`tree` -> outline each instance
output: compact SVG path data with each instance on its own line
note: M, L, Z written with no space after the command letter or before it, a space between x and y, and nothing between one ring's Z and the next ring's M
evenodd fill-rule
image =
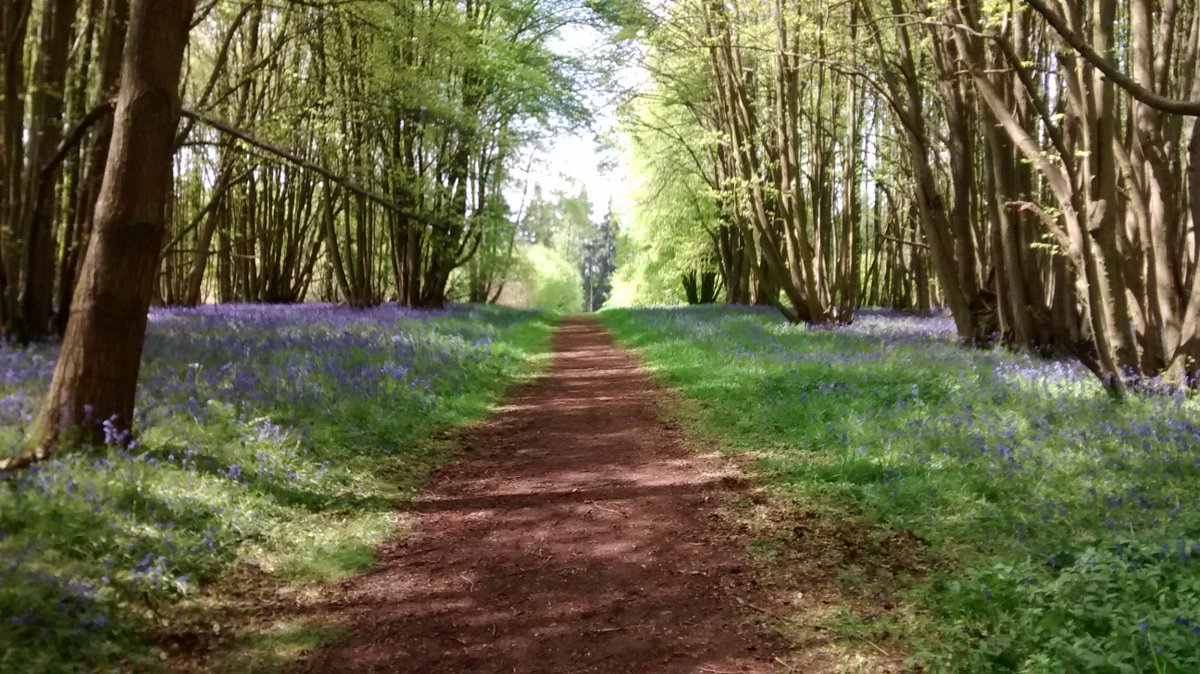
M1087 55L1123 53L1135 76L1120 77L1127 89L1117 90L1111 67L1060 48L1053 68L1059 72L1054 87L1036 74L1024 54L1034 54L1036 42L1027 28L1033 17L1014 7L994 7L963 1L947 16L958 27L952 36L962 57L957 70L966 73L1002 135L993 143L1014 148L1036 171L1047 197L1022 202L1023 211L1036 215L1052 243L1075 300L1075 310L1050 313L1052 332L1080 335L1074 352L1118 395L1129 385L1155 379L1172 386L1197 386L1200 350L1200 285L1196 285L1197 258L1184 242L1196 240L1195 208L1200 182L1188 178L1200 141L1192 121L1168 123L1157 104L1169 99L1194 98L1198 85L1194 20L1180 22L1182 8L1170 2L1156 20L1145 0L1130 0L1120 9L1116 0L1101 0L1086 7L1071 0L1061 0L1055 8L1036 2L1037 13L1054 27L1053 36ZM1128 94L1130 83L1143 90L1138 97ZM1002 65L1009 74L999 77L996 65ZM1019 280L1009 274L1008 287Z
M501 196L512 160L546 128L577 125L588 119L576 84L583 60L557 56L548 45L562 26L583 23L609 27L615 15L605 2L584 6L559 0L362 3L206 3L195 18L188 4L92 0L17 0L0 4L0 138L0 339L31 340L65 332L61 360L23 461L44 457L59 440L99 440L105 430L129 430L147 305L235 301L295 302L315 297L369 307L389 298L409 306L438 306L446 301L451 274L470 263L470 297L495 300L514 257L515 230Z
M534 186L533 194L529 205L519 222L518 236L522 241L534 244L551 245L554 232L558 225L558 216L556 204L545 197L542 186L539 184Z
M171 163L180 112L179 81L193 8L193 0L132 0L128 39L121 66L121 83L115 110L112 141L97 208L95 229L82 266L71 317L50 388L34 426L30 457L38 460L51 452L56 442L65 438L102 441L106 422L115 430L130 428L145 328L165 225L165 209L170 187Z
M612 275L615 268L616 249L617 245L616 229L611 204L602 222L584 244L580 266L583 288L583 307L585 311L595 311L602 307L610 295L612 287Z
M858 296L865 217L874 213L861 208L866 145L861 129L870 112L870 97L854 85L854 73L835 66L839 61L856 67L859 43L856 28L842 33L831 28L843 23L852 27L858 24L857 8L851 4L752 2L676 2L655 36L649 67L655 78L655 89L630 116L629 133L654 156L668 145L670 159L649 168L664 193L678 189L680 173L691 177L683 183L691 194L684 200L713 246L706 265L716 263L728 301L774 304L791 320L819 323L849 321ZM695 269L682 275L695 301L708 299L716 285L708 270Z
M709 285L714 292L723 286L727 303L750 304L752 251L741 242L740 231L730 223L730 214L719 207L723 194L711 172L713 167L702 159L706 152L705 133L692 118L678 114L681 110L649 97L631 103L625 111L624 128L631 141L634 167L643 177L635 196L633 222L625 228L627 236L622 243L624 258L616 283L619 301L628 304L712 300L700 290ZM679 87L692 86L674 76L662 86Z
M660 185L677 184L680 172L712 190L713 213L701 216L730 295L732 250L750 251L756 295L777 301L792 320L845 320L855 304L878 303L922 309L947 305L963 342L1076 357L1117 396L1130 386L1200 386L1200 194L1200 136L1195 125L1200 108L1200 17L1194 5L1144 0L1040 0L1005 2L904 0L800 3L793 0L678 1L668 4L651 34L648 63L655 85L632 110L628 133L639 143L670 147L672 159L646 169ZM689 284L698 299L703 284L698 277Z

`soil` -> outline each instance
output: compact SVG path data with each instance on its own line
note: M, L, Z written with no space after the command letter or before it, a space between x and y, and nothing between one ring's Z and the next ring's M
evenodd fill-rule
M781 669L783 644L756 624L757 613L766 602L741 537L721 522L720 507L748 484L729 463L688 450L678 432L658 414L656 401L662 392L634 354L615 346L609 333L592 318L572 318L556 331L554 364L546 375L514 392L506 406L464 436L465 454L438 474L406 519L407 536L383 545L376 569L331 587L325 601L331 618L346 628L346 639L308 658L311 671L504 672L755 672Z

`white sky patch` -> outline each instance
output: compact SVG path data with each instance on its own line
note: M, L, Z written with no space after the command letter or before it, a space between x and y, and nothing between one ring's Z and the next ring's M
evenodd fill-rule
M551 200L557 192L573 195L585 186L593 208L593 220L598 222L604 217L610 201L621 222L631 222L634 184L630 172L623 140L616 131L619 92L590 88L582 92L595 117L592 128L560 133L545 139L513 162L511 180L504 193L515 215L527 205L536 185L541 185L544 197ZM571 24L561 30L549 47L559 54L585 58L602 52L608 45L607 37L592 27ZM623 65L618 74L616 88L626 90L643 87L648 75L637 61Z

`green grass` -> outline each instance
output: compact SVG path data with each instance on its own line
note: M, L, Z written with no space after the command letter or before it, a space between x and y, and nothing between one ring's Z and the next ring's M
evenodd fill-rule
M239 642L236 657L220 665L227 671L236 671L242 674L270 673L283 670L304 654L336 642L344 633L335 627L316 625L302 621L283 621L246 637Z
M377 542L397 533L394 514L413 496L432 467L445 460L452 446L440 431L482 418L510 382L536 373L546 361L554 318L547 314L478 307L428 315L381 309L360 313L340 309L235 307L154 316L139 389L143 430L135 442L71 453L26 472L0 477L0 671L140 670L161 665L153 634L181 618L176 605L202 611L198 592L240 566L261 570L276 583L299 585L339 578L370 567ZM329 638L328 629L318 625L292 625L281 631L240 639L249 654L234 661L259 671ZM0 395L35 394L42 380L30 378Z
M848 330L811 330L785 324L773 313L732 308L611 310L600 314L622 343L638 349L663 381L677 388L697 409L684 417L694 431L749 459L784 533L803 510L828 530L865 529L835 563L846 607L826 625L849 643L886 633L910 655L910 664L934 671L993 672L1200 672L1200 404L1188 395L1149 397L1114 403L1088 375L1075 366L993 351L972 351L956 346L945 320L868 313ZM794 563L808 543L801 537L794 555L770 542L756 542L752 551L775 567ZM919 564L897 563L886 559L915 546ZM880 596L897 597L895 608L881 618L875 612ZM917 541L902 547L888 541Z

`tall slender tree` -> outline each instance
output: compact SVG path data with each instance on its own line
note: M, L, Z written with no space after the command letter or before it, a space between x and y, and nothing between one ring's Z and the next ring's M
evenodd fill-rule
M110 151L97 207L95 229L83 263L68 328L50 387L33 430L30 457L43 458L63 437L103 441L106 423L112 430L130 427L144 334L165 227L165 208L170 188L171 162L180 113L179 81L194 5L192 0L132 0L130 10L129 32L123 59Z

